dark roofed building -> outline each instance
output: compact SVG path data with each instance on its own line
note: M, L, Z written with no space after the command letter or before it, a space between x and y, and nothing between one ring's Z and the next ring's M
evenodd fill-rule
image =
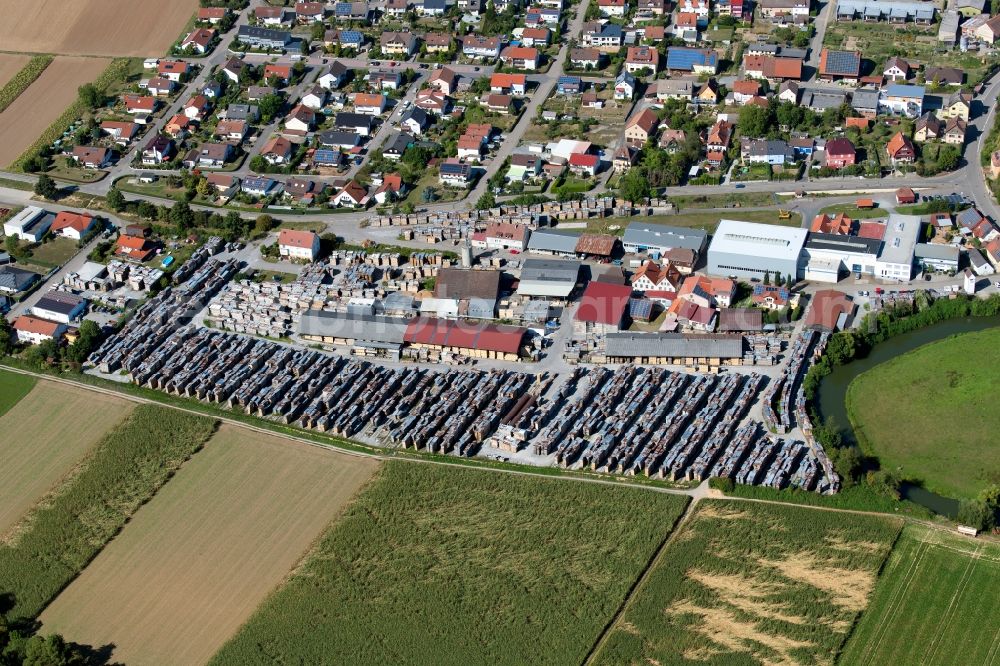
M477 298L495 300L499 295L501 273L497 271L485 270L475 270L456 268L441 268L438 273L434 294L436 298L444 298L458 300Z
M763 313L760 309L748 308L725 308L719 311L719 319L718 330L723 333L740 332L758 332L763 330Z

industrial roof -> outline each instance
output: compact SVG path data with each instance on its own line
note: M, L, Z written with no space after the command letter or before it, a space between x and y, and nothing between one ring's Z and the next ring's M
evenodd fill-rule
M574 254L580 235L572 232L541 229L537 229L530 234L527 250L532 251L556 252L568 254Z
M722 219L712 239L709 252L750 255L756 257L785 260L797 260L806 239L807 231L804 229Z
M752 308L726 308L719 311L719 332L758 331L763 330L763 310Z
M906 264L912 262L914 250L922 223L921 216L896 214L892 213L889 217L883 241L883 247L878 259L885 263Z
M844 325L846 319L854 310L854 305L850 298L838 290L821 290L814 293L805 321L804 327L823 331L831 332Z
M479 298L495 300L498 296L501 273L497 271L487 270L474 270L455 268L441 268L438 273L435 289L435 297L462 300L472 298Z
M881 243L881 239L868 238L838 234L820 233L809 233L805 246L808 249L877 255Z
M739 335L721 335L715 334L687 335L675 333L638 333L623 332L606 334L606 354L610 357L646 357L679 358L691 357L700 358L738 358L743 356L743 337Z
M298 332L302 335L332 337L390 344L402 344L408 320L400 318L344 312L335 312L315 310L307 310L300 318Z
M464 322L422 316L409 319L403 341L408 343L481 350L512 354L518 353L526 331L524 328L491 324L472 324Z
M74 311L81 303L86 302L83 297L68 292L52 290L40 298L37 303L33 306L33 309L42 310L68 315Z
M525 260L521 270L520 279L522 283L526 281L563 282L575 284L578 279L581 266L580 261L530 258Z
M638 221L634 221L628 225L624 233L623 242L628 245L652 247L680 248L700 251L704 244L707 234L704 230L698 229L675 227Z
M588 322L610 325L617 325L622 321L624 313L632 293L632 288L628 286L603 282L590 281L582 296L575 317L577 321Z
M945 244L917 243L914 249L914 257L921 258L943 260L958 262L960 254L960 250L957 246Z

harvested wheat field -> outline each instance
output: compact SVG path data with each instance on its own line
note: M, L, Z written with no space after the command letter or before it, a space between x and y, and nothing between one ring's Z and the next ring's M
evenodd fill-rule
M123 531L41 615L45 631L57 631L69 639L94 645L115 644L113 661L131 664L204 664L232 636L268 594L283 581L314 541L377 470L377 461L322 450L232 426L224 426L147 505L140 509Z
M15 160L77 99L79 86L95 79L106 69L110 61L102 58L56 57L40 76L0 115L0 165L9 165Z
M75 55L137 56L150 57L163 55L174 41L181 37L181 32L198 7L198 0L171 0L167 2L122 0L0 0L0 14L5 17L3 48L8 51L49 53Z
M8 82L31 60L31 56L26 55L0 54L0 87L4 86Z
M134 405L128 401L42 380L31 391L0 418L0 498L0 535L7 533L30 509L65 477L107 433L123 420Z

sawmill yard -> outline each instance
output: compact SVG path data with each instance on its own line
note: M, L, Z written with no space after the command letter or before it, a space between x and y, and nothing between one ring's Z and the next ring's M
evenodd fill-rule
M3 47L4 51L83 55L150 57L162 55L177 38L198 7L198 0L172 0L168 2L138 2L132 0L16 0L0 0L0 12L5 18L3 30Z
M85 390L45 381L41 381L0 417L0 498L0 535L9 535L26 513L47 494L56 490L60 484L88 454L96 444L130 412L133 404L125 400L103 395L96 396ZM12 379L21 377L2 372L4 396L10 387L13 396L18 388Z
M40 617L45 628L75 641L94 645L115 644L114 660L132 664L205 663L243 623L260 603L290 572L309 547L378 468L376 460L331 452L224 425L205 447L181 468L174 479L147 505L141 509L123 531Z

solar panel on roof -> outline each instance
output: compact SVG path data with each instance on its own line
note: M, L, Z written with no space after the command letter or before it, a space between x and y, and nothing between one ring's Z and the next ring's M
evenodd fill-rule
M854 74L859 70L860 62L859 56L855 52L839 51L828 51L826 63L826 71L829 73L849 73Z
M646 320L651 319L652 309L652 301L645 299L630 299L629 306L629 312L631 317L635 319Z

